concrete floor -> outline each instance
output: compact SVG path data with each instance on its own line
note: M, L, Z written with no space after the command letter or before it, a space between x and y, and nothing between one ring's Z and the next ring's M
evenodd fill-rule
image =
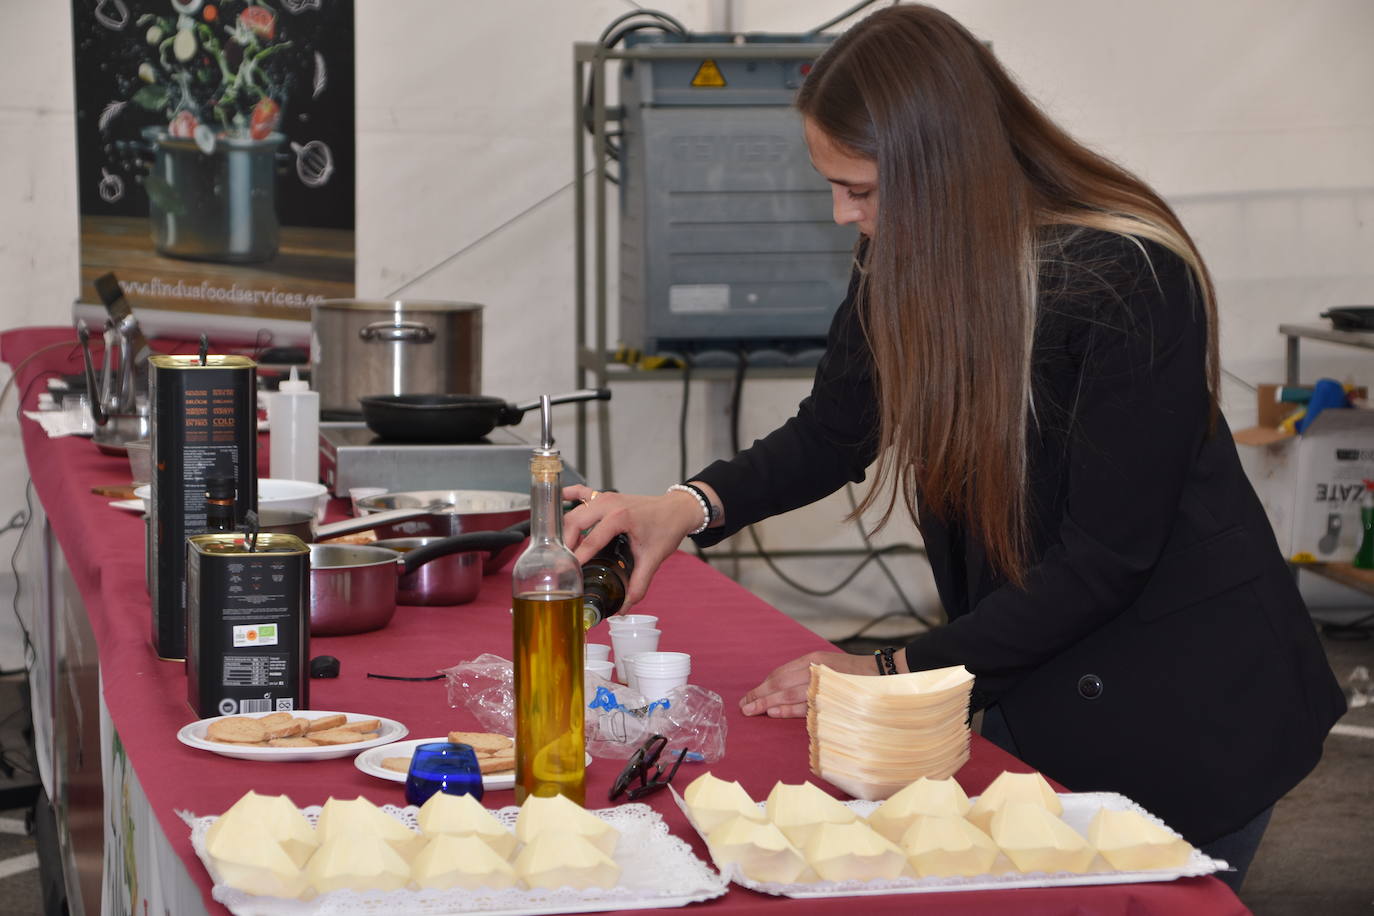
M1367 916L1374 911L1374 697L1369 705L1348 711L1326 742L1323 759L1314 772L1279 803L1240 895L1257 916ZM1374 638L1343 640L1322 636L1332 666L1343 686L1358 664L1374 672Z
M1369 916L1374 910L1374 705L1349 711L1327 742L1324 757L1318 768L1278 805L1240 898L1258 916ZM25 832L25 810L0 811L0 916L35 916L43 912L35 843ZM1374 671L1374 638L1344 640L1322 637L1334 670L1343 684L1354 667L1361 664ZM19 722L10 716L19 692L0 678L0 747L13 748Z
M42 912L37 847L26 818L28 810L21 806L32 793L38 781L32 772L32 760L27 745L27 711L23 703L22 674L0 675L0 757L12 771L0 772L0 904L0 916L31 916Z

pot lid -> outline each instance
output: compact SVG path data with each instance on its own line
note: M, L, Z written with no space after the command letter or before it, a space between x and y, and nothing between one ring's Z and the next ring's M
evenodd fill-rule
M483 304L468 302L401 299L367 300L363 299L328 299L313 304L312 309L370 312L382 311L400 314L411 312L447 312L480 311L484 308Z

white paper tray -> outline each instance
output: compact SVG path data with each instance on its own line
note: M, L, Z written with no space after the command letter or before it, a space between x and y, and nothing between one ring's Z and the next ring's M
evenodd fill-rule
M335 891L304 901L251 895L222 885L205 849L205 833L218 816L197 817L189 812L177 812L191 828L192 847L215 882L213 897L237 916L333 916L337 914L366 914L370 916L436 916L473 913L506 916L678 907L726 894L728 882L695 856L686 842L670 833L662 817L644 804L630 804L590 812L622 831L613 859L622 867L621 884L615 888L578 890L567 887L551 891L522 889L374 892ZM383 810L416 829L418 808L386 805ZM513 827L519 808L510 806L491 812L508 827ZM301 809L312 825L319 818L319 805Z
M1129 872L1106 870L1083 873L1022 873L1013 871L969 877L909 878L863 882L816 882L804 884L784 884L754 881L742 875L736 865L717 866L721 873L732 882L759 892L798 899L886 894L998 890L1019 888L1117 884L1168 881L1183 877L1195 877L1229 869L1226 862L1211 858L1194 848L1188 861L1180 868ZM1137 811L1151 821L1167 828L1164 822L1122 794L1105 793L1059 793L1064 809L1062 819L1086 837L1089 822L1099 808ZM879 806L880 802L851 800L843 803L863 818ZM675 800L696 830L696 825L675 787L671 787ZM996 864L1012 869L1011 862L1000 853Z

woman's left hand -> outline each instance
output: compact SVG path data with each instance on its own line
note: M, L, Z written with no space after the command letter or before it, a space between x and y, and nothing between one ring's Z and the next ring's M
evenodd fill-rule
M745 694L740 701L741 711L746 715L766 714L771 717L805 717L807 710L807 692L810 680L810 664L823 664L841 673L859 675L879 675L872 656L851 654L835 651L816 651L779 666L767 676L762 683Z

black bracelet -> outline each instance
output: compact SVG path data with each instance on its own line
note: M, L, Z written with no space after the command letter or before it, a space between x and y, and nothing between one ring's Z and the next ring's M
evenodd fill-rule
M894 675L899 673L893 656L897 649L891 646L877 649L873 652L878 669L879 675Z

